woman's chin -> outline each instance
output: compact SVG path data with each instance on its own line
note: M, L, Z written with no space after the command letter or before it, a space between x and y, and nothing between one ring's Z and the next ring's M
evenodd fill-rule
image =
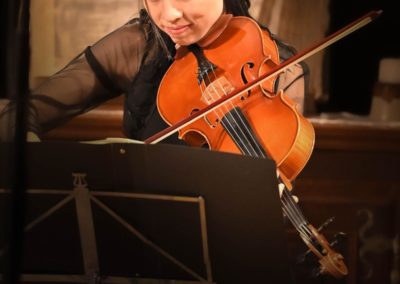
M171 36L172 41L180 46L187 46L191 44L195 43L201 39L194 36L179 37L175 37Z

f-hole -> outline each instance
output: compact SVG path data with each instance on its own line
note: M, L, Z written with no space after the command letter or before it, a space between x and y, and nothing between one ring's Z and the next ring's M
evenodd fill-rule
M246 76L246 73L250 72L248 71L254 68L255 64L251 62L248 62L244 64L241 69L241 77L244 84L247 84L249 81ZM249 97L251 95L251 91L250 89L247 93L247 97ZM243 96L242 95L241 100L243 100L246 98Z

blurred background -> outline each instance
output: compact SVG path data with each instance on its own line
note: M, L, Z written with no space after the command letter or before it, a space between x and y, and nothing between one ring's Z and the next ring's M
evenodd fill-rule
M311 71L308 112L347 111L353 113L366 115L370 113L374 86L379 80L379 72L393 72L380 69L380 62L387 58L399 58L400 48L395 36L396 29L400 26L393 1L386 0L352 1L344 3L326 0L307 0L300 3L293 0L252 0L252 15L262 23L267 25L274 34L300 51L373 9L383 11L381 18L372 24L360 30L307 60ZM60 69L87 46L93 43L137 14L140 3L134 0L87 0L33 0L31 6L31 24L32 58L30 78L31 86L34 87L42 80ZM394 68L385 66L381 68ZM109 13L111 8L114 13Z

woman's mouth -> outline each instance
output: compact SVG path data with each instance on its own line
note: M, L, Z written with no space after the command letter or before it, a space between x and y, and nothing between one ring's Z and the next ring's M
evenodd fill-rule
M183 26L169 27L165 27L165 32L172 36L178 36L182 34L189 29L189 25L181 25Z

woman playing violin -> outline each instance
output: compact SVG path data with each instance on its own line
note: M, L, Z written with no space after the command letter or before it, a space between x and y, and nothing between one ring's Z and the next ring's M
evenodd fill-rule
M139 16L103 38L74 59L63 69L52 76L31 93L28 129L38 136L70 119L95 107L114 97L125 94L123 126L125 135L129 138L143 140L166 127L157 110L156 101L157 89L164 74L173 61L177 48L202 41L224 13L236 16L249 16L250 0L143 0L145 9L141 10ZM286 94L296 102L301 112L303 107L304 89L304 69L297 64L279 76L275 88L284 90ZM0 140L6 140L11 136L7 118L13 111L13 105L9 104L0 115ZM281 61L293 54L292 49L280 41L275 39L278 47ZM165 141L171 143L182 143L175 137L170 137ZM269 35L269 31L263 27L264 32Z
M143 0L144 7L139 16L106 36L72 60L65 68L52 76L31 93L29 103L28 130L38 136L70 119L91 109L121 94L125 94L123 125L124 132L128 138L145 141L168 126L157 96L161 91L168 75L177 62L182 62L182 50L190 51L198 57L204 57L201 53L196 55L195 48L211 46L213 42L221 43L226 37L226 33L216 33L228 18L237 25L225 25L226 30L240 30L237 23L243 19L249 23L250 0ZM284 101L267 108L274 113L275 119L256 103L261 99L265 99L264 95L259 96L245 95L236 99L252 101L251 106L263 120L262 126L269 137L275 136L272 140L279 148L275 153L260 143L242 112L235 105L217 118L227 131L245 130L242 136L232 133L231 138L241 138L235 142L242 154L246 154L247 146L259 157L271 156L276 162L281 181L280 188L283 213L288 217L312 252L320 258L321 273L328 271L337 278L347 274L347 269L342 261L343 257L329 248L329 244L305 218L292 198L290 181L294 179L307 161L312 151L314 135L311 125L307 125L298 114L303 108L305 77L304 68L298 63L281 72L268 86L269 98ZM274 54L260 62L277 67L282 62L293 55L293 49L274 37L266 28L251 20L253 31L255 26L260 38L273 43ZM274 124L288 109L296 121L280 125L280 129L291 129L294 138L286 139L264 126L268 124ZM0 115L0 141L9 140L12 136L6 117L13 115L14 107L11 102ZM178 72L178 76L193 74L193 78L186 79L201 84L202 68L188 72ZM309 137L294 147L291 140L298 140L299 133L296 122L302 125ZM234 61L237 54L256 50L250 45L237 51L229 60ZM177 144L183 142L175 135L167 138L164 142ZM172 100L172 107L178 99L186 104L186 100L164 96L163 101ZM201 99L207 101L210 97L207 92ZM230 16L245 16L236 20ZM214 81L210 81L206 87L213 86ZM290 154L279 149L290 149ZM226 85L223 84L216 88L224 89ZM178 91L190 93L191 89ZM249 35L241 33L241 39ZM267 91L262 84L262 92ZM228 141L228 146L232 146L232 141ZM215 81L221 79L216 76ZM243 138L249 141L239 140Z

